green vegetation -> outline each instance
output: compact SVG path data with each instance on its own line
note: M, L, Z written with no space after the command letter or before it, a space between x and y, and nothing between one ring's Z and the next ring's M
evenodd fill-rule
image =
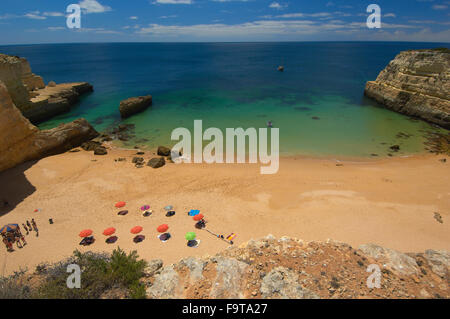
M113 251L111 257L106 254L89 252L85 253L75 251L71 257L61 262L50 265L39 265L32 276L39 278L39 283L36 288L32 288L19 284L25 280L20 280L21 276L27 276L23 274L0 279L0 288L1 286L0 298L24 298L55 299L85 299L112 298L145 298L145 285L140 282L145 268L147 264L144 260L140 260L135 250L127 255L124 251L119 248ZM81 288L75 288L71 289L67 287L67 280L70 275L67 271L67 266L71 264L75 264L79 266L81 271Z
M441 47L440 48L426 49L411 50L407 50L407 52L411 52L415 51L422 52L427 52L434 51L444 53L450 53L450 49L449 48Z
M26 299L30 298L31 294L31 290L29 286L21 283L20 278L22 278L25 272L26 271L22 270L18 272L11 276L0 278L0 299Z

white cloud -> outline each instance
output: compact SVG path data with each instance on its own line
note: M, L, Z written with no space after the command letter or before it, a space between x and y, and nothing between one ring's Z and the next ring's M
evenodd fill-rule
M101 13L109 11L113 10L111 8L111 7L103 5L97 1L95 0L81 0L79 4L82 9L84 13Z
M444 10L448 9L448 6L446 5L434 5L431 7L435 10Z
M67 28L59 26L57 27L48 27L48 30L53 31L64 30Z
M281 10L287 7L287 5L283 5L277 2L272 2L269 6L269 8L278 9L276 10Z
M46 17L41 15L39 11L34 11L27 13L23 16L30 19L41 20L45 20L46 18Z
M52 17L56 17L65 16L64 13L58 12L44 12L43 15L45 16Z
M191 0L157 0L152 4L191 4L194 2Z
M297 19L293 20L261 20L237 24L214 23L210 24L183 25L173 25L151 24L139 28L135 33L141 36L159 41L183 41L184 39L206 41L246 41L251 40L255 41L292 40L327 40L331 39L340 40L380 41L384 39L388 41L443 41L450 31L436 32L426 29L419 25L398 24L382 23L382 29L376 30L369 30L364 22L353 22L349 23L338 19L330 19L325 21L317 20Z

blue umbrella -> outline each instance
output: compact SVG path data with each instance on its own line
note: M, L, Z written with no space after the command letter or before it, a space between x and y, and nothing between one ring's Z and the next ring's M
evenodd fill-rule
M169 211L173 209L173 206L172 205L168 205L163 208L167 211Z
M8 224L6 225L1 228L0 229L0 233L4 233L2 234L9 232L17 230L18 226L19 228L18 224Z
M190 215L188 216L194 216L199 214L200 212L200 210L190 210L188 214Z

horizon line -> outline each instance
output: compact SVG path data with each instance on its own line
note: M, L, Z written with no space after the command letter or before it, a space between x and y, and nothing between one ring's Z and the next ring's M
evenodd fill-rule
M441 44L450 45L450 42L424 41L388 41L390 40L382 41L369 41L347 40L319 40L299 41L295 40L277 41L272 41L269 40L265 41L108 41L86 42L52 42L30 43L18 43L0 44L0 46L14 46L37 45L53 45L76 44L140 44L144 43L159 44L214 44L220 43L225 44L240 43L244 44L245 43L420 43Z

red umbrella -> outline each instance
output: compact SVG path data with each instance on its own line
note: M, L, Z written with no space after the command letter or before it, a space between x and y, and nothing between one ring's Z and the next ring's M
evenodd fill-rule
M199 214L197 215L196 215L192 218L196 221L199 221L203 219L204 217L204 215L203 214Z
M163 233L167 231L169 227L167 224L163 224L159 226L158 225L157 230L158 232Z
M118 201L115 205L116 208L121 208L125 206L127 204L125 202L121 201L119 203Z
M89 237L93 232L92 230L88 229L84 230L79 233L79 236L84 238L85 237Z
M140 233L143 229L144 228L140 226L136 226L134 227L129 231L133 234L137 234Z
M115 233L116 229L112 227L105 229L103 233L103 235L108 236L109 236Z

